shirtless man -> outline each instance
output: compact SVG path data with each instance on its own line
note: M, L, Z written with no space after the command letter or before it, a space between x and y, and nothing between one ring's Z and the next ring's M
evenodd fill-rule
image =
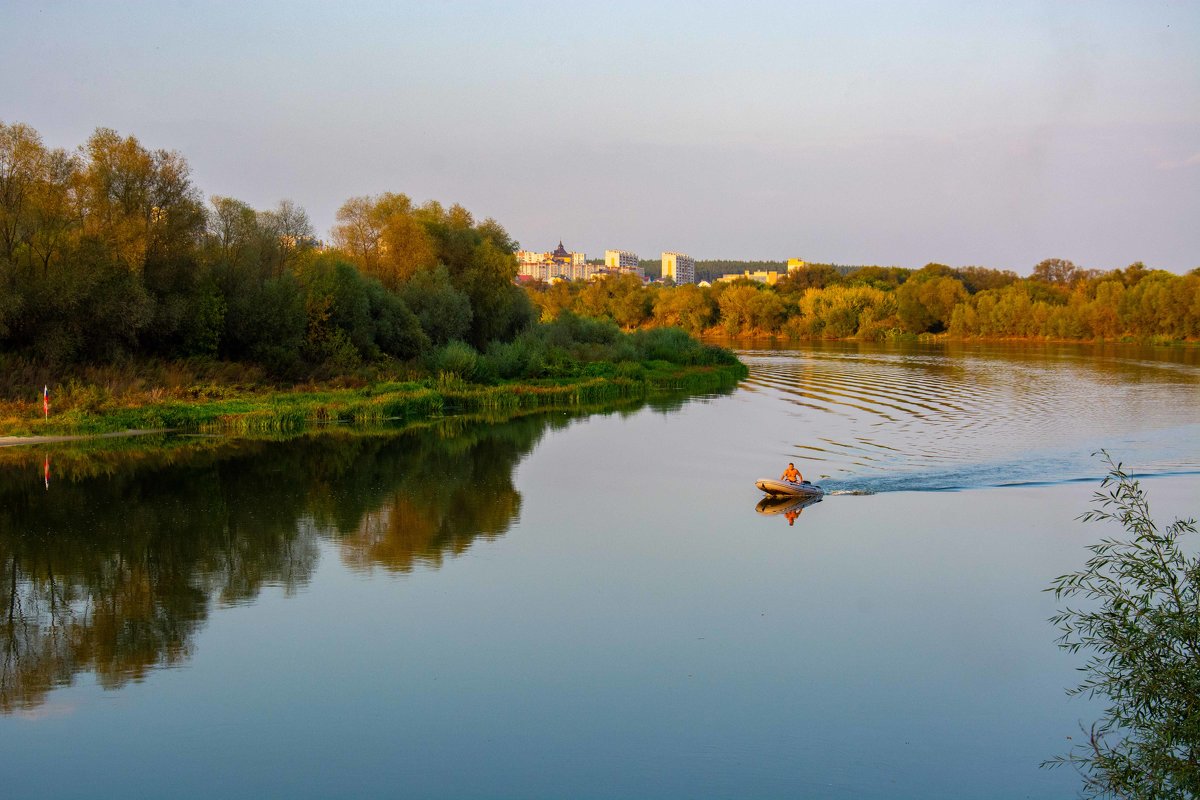
M803 482L803 475L795 468L794 463L789 462L788 467L781 476L781 480L797 483Z

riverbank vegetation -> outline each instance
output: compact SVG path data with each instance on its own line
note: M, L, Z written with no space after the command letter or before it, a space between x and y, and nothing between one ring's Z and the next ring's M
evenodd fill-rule
M1069 693L1099 698L1106 706L1100 719L1086 731L1085 740L1069 753L1048 761L1046 766L1075 765L1085 780L1085 797L1188 798L1200 796L1200 558L1185 537L1196 535L1195 519L1179 520L1162 529L1154 523L1146 496L1138 481L1105 454L1109 470L1093 509L1082 519L1117 523L1124 528L1124 536L1108 537L1089 547L1092 555L1082 570L1058 577L1051 588L1057 599L1075 602L1052 619L1062 633L1058 644L1070 653L1087 653L1082 682Z
M204 200L179 153L145 148L136 138L100 128L76 151L47 148L32 127L0 123L0 433L42 433L127 427L284 427L329 420L373 420L465 409L591 402L606 397L642 397L669 386L712 388L735 381L743 368L730 353L702 345L678 329L622 334L614 323L586 321L567 315L543 325L526 293L515 285L517 244L495 219L477 220L461 205L415 204L402 193L350 198L339 211L331 245L318 240L304 210L288 200L263 211L222 195ZM54 415L41 421L41 387L50 386Z
M611 322L586 320L567 313L554 322L531 327L510 342L494 342L482 352L457 339L428 351L421 363L383 364L329 381L280 386L259 369L205 360L132 362L82 368L55 397L53 414L43 419L41 403L28 398L0 402L0 433L13 436L91 433L143 429L171 429L243 433L298 430L307 426L334 423L376 424L425 419L451 413L490 413L500 417L537 409L572 408L650 400L684 392L709 393L730 390L747 372L728 350L702 344L675 328L623 333ZM9 378L13 390L32 379Z
M1200 269L1181 275L1146 268L1141 262L1110 271L1086 270L1058 258L1038 263L1029 278L1020 278L1012 271L930 264L919 270L874 266L850 268L808 264L769 286L746 279L711 285L647 286L631 275L597 281L532 285L527 290L545 320L565 311L610 319L626 328L677 326L698 335L881 340L906 336L938 335L952 338L1171 341L1200 339Z

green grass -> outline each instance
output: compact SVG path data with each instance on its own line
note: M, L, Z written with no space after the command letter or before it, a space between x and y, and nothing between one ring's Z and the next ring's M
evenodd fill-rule
M653 399L672 394L717 392L731 389L748 372L741 363L685 367L668 361L647 361L626 375L531 379L487 385L469 383L448 374L422 382L385 382L357 388L310 389L301 391L239 390L206 393L195 398L119 402L102 398L53 412L48 420L42 419L40 403L11 404L0 417L0 436L96 434L129 430L173 430L211 433L252 434L288 433L329 424L377 425L386 422L408 422L455 414L485 414L498 418L534 410L558 408L577 409Z

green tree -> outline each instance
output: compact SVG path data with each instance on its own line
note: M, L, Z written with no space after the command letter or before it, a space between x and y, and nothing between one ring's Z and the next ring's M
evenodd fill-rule
M722 290L719 295L718 300L722 324L728 334L733 335L738 335L750 329L754 323L754 315L759 289L752 285L735 283Z
M422 329L433 345L439 346L454 340L461 340L469 332L472 314L470 302L466 295L455 288L444 264L432 269L418 271L399 287L399 295L416 316Z
M901 285L913 274L911 270L899 267L863 266L853 271L847 277L847 282L851 284L861 284L885 290L895 289Z
M689 284L671 289L659 289L654 293L653 308L654 321L657 325L668 327L679 327L691 334L697 335L716 323L719 310L710 288Z
M841 272L829 264L809 264L789 272L776 283L775 289L783 294L802 293L811 288L824 288L828 286L844 283L845 279Z
M1068 693L1104 698L1108 707L1088 732L1087 741L1070 752L1047 761L1044 766L1073 765L1081 771L1088 797L1180 798L1200 797L1200 559L1182 537L1196 532L1195 520L1177 520L1161 531L1151 518L1149 503L1139 483L1104 452L1109 471L1095 497L1097 505L1081 519L1120 523L1127 535L1122 538L1105 538L1088 548L1093 554L1082 570L1058 577L1049 589L1057 599L1085 600L1082 608L1065 608L1051 620L1060 630L1059 646L1071 653L1088 652L1083 681Z
M356 366L360 359L377 359L381 353L405 359L417 356L429 344L418 320L398 296L386 291L379 282L358 272L352 264L335 254L324 254L311 259L301 267L299 277L304 290L308 324L306 348L313 363L324 363L335 372Z
M969 266L955 270L955 274L962 282L967 290L971 294L990 289L998 289L1020 280L1019 276L1011 270L999 270L976 266Z
M911 333L940 332L946 329L950 323L955 305L966 299L967 293L962 283L953 277L941 276L921 280L915 276L896 290L897 311L900 322L904 330Z

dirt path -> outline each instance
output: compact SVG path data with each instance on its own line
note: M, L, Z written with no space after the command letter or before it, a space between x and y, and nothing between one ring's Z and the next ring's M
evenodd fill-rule
M0 436L0 447L4 447L24 445L55 443L93 439L103 439L129 437L163 432L163 430L148 429L144 430L138 429L110 433L83 435L31 436Z

